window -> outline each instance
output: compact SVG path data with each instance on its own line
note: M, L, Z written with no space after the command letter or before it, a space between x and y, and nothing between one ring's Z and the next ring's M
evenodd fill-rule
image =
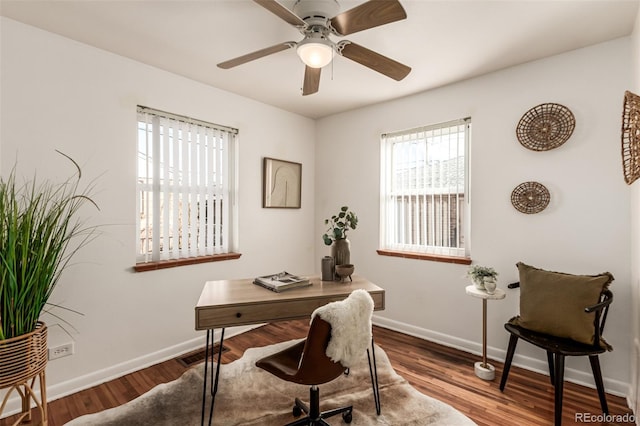
M468 249L464 242L467 238L468 198L467 193L468 165L467 156L470 134L471 122L469 118L456 121L382 135L381 142L381 238L380 245L382 250L417 253L439 256L468 257Z
M141 263L208 256L233 252L235 242L235 170L236 130L139 106L138 113L137 206L137 262Z

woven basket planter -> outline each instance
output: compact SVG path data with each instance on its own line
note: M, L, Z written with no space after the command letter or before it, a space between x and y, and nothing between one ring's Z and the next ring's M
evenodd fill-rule
M5 340L0 340L0 389L8 389L0 406L0 417L4 410L8 400L14 390L21 396L22 410L14 424L31 420L32 401L40 412L40 425L47 426L47 412L45 370L48 356L47 345L47 327L43 322L39 322L33 332ZM37 379L39 380L40 396L34 391Z

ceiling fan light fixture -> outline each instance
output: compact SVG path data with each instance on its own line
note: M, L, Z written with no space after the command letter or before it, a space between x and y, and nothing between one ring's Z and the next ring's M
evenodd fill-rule
M333 58L333 52L334 50L331 42L323 38L307 38L297 44L297 53L301 60L308 66L312 68L321 68L329 64Z

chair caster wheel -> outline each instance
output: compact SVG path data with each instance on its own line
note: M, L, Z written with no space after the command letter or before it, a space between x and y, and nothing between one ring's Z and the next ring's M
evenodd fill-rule
M301 408L299 406L295 405L294 404L292 411L292 413L294 417L298 417L301 416L302 412Z
M344 421L344 422L348 424L352 422L352 412L350 411L348 412L346 412L342 413L342 417Z

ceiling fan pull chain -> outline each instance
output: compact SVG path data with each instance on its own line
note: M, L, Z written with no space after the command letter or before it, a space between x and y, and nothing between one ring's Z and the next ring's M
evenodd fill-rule
M336 62L332 60L331 63L331 81L333 81L334 75L334 62ZM335 59L335 49L333 53L334 54L332 54Z

